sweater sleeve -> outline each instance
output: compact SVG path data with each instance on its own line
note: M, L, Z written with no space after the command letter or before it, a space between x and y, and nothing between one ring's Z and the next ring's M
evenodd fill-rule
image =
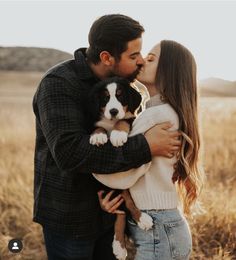
M61 78L50 77L43 79L33 101L34 112L36 116L36 120L42 132L51 153L58 167L63 171L67 173L73 172L86 173L98 172L104 174L123 171L140 166L151 161L151 157L150 148L144 136L139 135L129 138L127 142L124 146L118 148L112 146L110 142L100 147L89 144L90 133L86 130L86 115L78 97L71 89L70 84L65 80Z
M143 176L148 170L150 168L151 162L148 163L143 165L137 168L134 168L127 171L115 173L112 173L108 175L104 174L93 174L93 175L98 181L111 188L116 189L127 189L131 187L137 182L139 178Z

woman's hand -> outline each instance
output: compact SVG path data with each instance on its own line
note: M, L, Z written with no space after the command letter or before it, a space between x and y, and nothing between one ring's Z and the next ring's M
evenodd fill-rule
M110 200L111 197L114 192L114 190L111 191L103 198L102 194L105 192L102 190L98 192L98 196L100 205L103 210L109 213L116 214L125 214L125 212L117 209L123 202L125 200L123 199L121 194L115 197L114 199Z

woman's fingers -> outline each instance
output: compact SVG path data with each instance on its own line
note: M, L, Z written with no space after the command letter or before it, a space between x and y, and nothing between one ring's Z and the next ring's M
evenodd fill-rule
M103 200L104 202L105 203L109 201L111 197L114 192L114 190L111 191L105 196Z
M103 200L102 195L104 192L103 190L102 190L97 193L98 195L99 201L101 206L102 198Z
M110 201L110 199L112 195L114 192L114 190L111 190L103 199L102 194L105 192L103 191L99 191L98 193L99 201L100 205L103 210L111 213L112 212L117 209L122 202L123 202L123 198L122 198L121 194L120 194Z
M106 207L108 210L116 206L116 205L119 201L121 198L123 200L122 196L120 195L122 194L119 195L110 201L108 202L106 202ZM121 201L120 205L122 203Z
M124 201L124 200L122 197L118 202L111 207L108 212L111 213L113 213L114 214L117 209Z
M115 211L111 213L116 214L120 214L125 215L125 212L120 210L115 210Z

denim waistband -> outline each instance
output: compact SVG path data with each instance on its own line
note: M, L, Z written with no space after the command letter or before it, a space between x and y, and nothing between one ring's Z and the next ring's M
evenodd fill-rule
M183 214L178 208L174 208L172 209L160 209L146 210L142 210L140 211L144 212L152 217L152 218L160 220L161 222L178 220L182 219L183 215Z
M143 212L149 213L162 212L177 211L179 211L178 208L174 208L172 209L155 209L141 210Z

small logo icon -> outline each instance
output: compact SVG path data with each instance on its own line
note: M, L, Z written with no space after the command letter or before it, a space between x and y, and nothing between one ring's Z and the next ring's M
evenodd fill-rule
M10 251L10 252L14 253L18 253L22 250L23 246L22 242L20 241L22 240L17 239L14 239L10 240L8 244L8 248Z

